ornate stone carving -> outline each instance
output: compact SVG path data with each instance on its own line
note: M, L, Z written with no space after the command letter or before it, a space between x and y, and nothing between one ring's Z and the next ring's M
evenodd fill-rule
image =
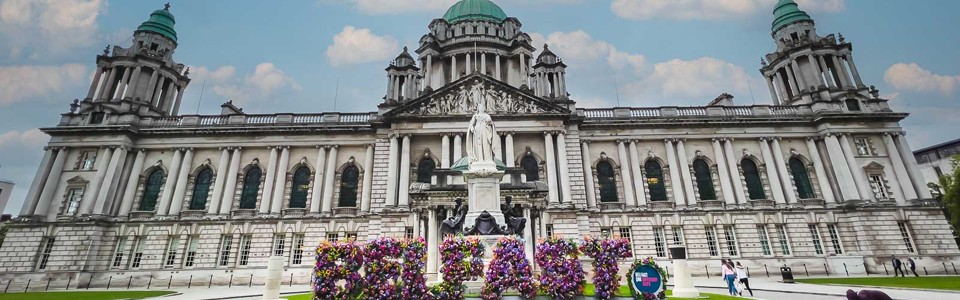
M485 83L478 79L469 86L465 85L442 95L438 95L409 112L418 115L473 115L479 101L484 102L486 113L497 114L521 114L542 113L546 109L531 101L526 101L492 84Z

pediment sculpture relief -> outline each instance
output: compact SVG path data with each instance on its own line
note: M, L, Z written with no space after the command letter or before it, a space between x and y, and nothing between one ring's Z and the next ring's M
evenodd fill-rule
M469 85L462 85L443 95L439 95L415 108L408 113L420 115L472 115L477 104L475 99L484 99L487 113L498 114L522 114L541 113L547 111L536 103L513 94L509 93L503 89L491 84L486 84L478 79Z

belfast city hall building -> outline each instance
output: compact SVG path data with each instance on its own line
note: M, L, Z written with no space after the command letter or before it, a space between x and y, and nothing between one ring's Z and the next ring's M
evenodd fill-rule
M369 112L247 114L228 101L217 116L181 114L181 100L190 80L189 69L173 59L178 41L170 8L156 10L133 33L132 44L112 46L96 57L97 69L89 89L81 92L57 123L42 129L51 138L18 217L10 225L0 253L0 279L86 281L111 276L174 277L174 286L193 276L226 285L227 276L264 278L269 255L286 257L286 272L306 284L314 261L312 251L320 240L424 237L428 243L428 276L437 275L437 249L444 221L456 216L456 200L469 196L463 176L454 166L465 154L465 130L479 98L484 100L500 135L496 156L507 173L499 183L502 198L510 197L509 214L528 218L522 233L529 252L537 238L554 235L572 238L610 236L630 239L634 256L669 259L669 246L685 245L693 274L715 271L718 259L731 258L755 269L804 266L812 273L882 273L892 255L911 257L935 271L960 259L950 228L922 178L900 123L909 113L895 110L859 75L850 43L841 36L818 34L814 20L791 0L780 0L772 15L772 53L763 55L761 70L773 103L747 106L736 105L727 93L699 106L581 108L565 82L570 75L561 57L546 45L533 45L519 22L489 0L460 0L441 17L430 22L416 49L404 49L387 67L384 100Z

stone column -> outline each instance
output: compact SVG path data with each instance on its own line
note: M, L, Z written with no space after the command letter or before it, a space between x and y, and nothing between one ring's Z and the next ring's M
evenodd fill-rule
M901 157L907 167L907 171L917 194L920 199L931 199L933 198L930 191L927 187L922 175L918 167L915 156L912 154L911 149L905 137L905 133L899 133L895 141Z
M502 136L506 135L502 132L499 132L494 141L492 142L497 145L497 149L501 150L494 153L494 158L499 160L502 162L506 161L505 160L503 152L504 148L505 150L504 143L503 144L504 137Z
M826 85L826 84L823 79L822 72L819 67L818 62L818 60L811 54L807 54L807 58L812 70L816 76L816 80L818 85Z
M439 259L438 254L440 239L439 241L438 218L437 213L435 209L431 207L432 208L428 208L428 213L427 254L427 280L432 281L438 277L438 271Z
M465 74L469 75L470 74L474 71L472 63L472 57L470 53L467 53L465 59Z
M527 224L527 226L524 226L523 234L524 240L524 248L526 257L528 261L535 264L534 255L534 242L533 235L532 224ZM525 207L523 210L523 216L528 223L530 223L531 217L530 207Z
M480 73L482 74L486 74L487 67L486 60L486 53L481 53L480 54L479 53L481 62Z
M724 145L724 150L726 155L726 159L729 170L733 190L738 200L738 203L747 203L748 199L745 194L740 172L738 167L739 161L738 157L734 153L732 143L734 139L727 139Z
M432 65L432 56L434 55L427 55L427 60L425 74L424 73L425 86L433 86L432 80L433 78L433 73L434 73Z
M445 169L449 169L451 167L450 156L450 140L448 135L444 134L441 139L441 168Z
M635 192L635 199L628 199L627 204L633 206L639 206L643 207L647 205L646 200L644 181L644 177L641 171L641 160L637 148L636 141L630 141L629 150L630 160L622 162L622 164L627 164L630 166L629 170L632 171L632 185ZM627 169L621 170L626 171Z
M850 70L852 73L853 78L858 88L862 88L865 87L865 86L862 81L859 73L852 56L852 53L847 53L844 58L845 61L849 64L850 68Z
M387 87L385 96L385 100L388 101L393 99L393 88L394 84L393 75L389 74L387 76Z
M840 141L841 147L854 179L857 188L862 199L871 199L870 195L874 195L872 189L868 183L864 171L855 157L850 145L851 144L848 138L848 135L845 134L840 136Z
M765 77L766 80L765 80L768 85L769 91L773 101L775 105L779 105L780 101L779 96L774 86L774 80L772 76L768 77Z
M589 141L581 141L582 153L582 161L584 174L585 190L588 208L596 208L597 206L594 180L592 172L592 160L590 159L589 148ZM534 225L529 223L527 227L531 227Z
M125 189L122 199L118 215L122 217L128 216L132 208L139 182L141 171L142 173L144 162L145 164L146 153L145 149L138 149Z
M107 71L107 79L101 84L99 93L98 94L98 98L102 100L109 100L110 92L110 88L115 77L116 69L114 68L108 68Z
M52 160L56 154L56 149L45 147L44 155L29 189L19 214L21 216L30 216L34 214L34 210L38 204L37 201L41 190L50 171L51 163Z
M92 212L95 203L107 171L113 154L113 149L109 147L103 147L97 157L96 172L95 177L90 182L87 189L84 190L84 194L78 211L77 216L88 214Z
M779 142L780 138L773 138L771 139L774 161L777 166L786 199L788 203L797 203L797 197L793 183L790 179L790 173L788 173L786 162L783 157L784 153Z
M847 71L845 66L841 63L837 56L833 55L835 56L831 56L832 61L834 65L837 69L835 69L836 73L838 74L840 83L843 88L850 87L850 84Z
M833 167L841 192L842 200L857 200L862 199L860 195L851 172L851 169L845 157L841 146L837 136L834 134L828 134L824 138L830 160L834 167Z
M688 201L687 202L691 205L695 204L696 198L693 186L694 185L687 155L684 144L684 139L677 139L677 150L679 162L679 171L685 188L684 191Z
M624 141L617 141L618 155L618 159L619 159L621 179L623 188L624 201L627 205L635 202L630 199L636 199L634 191L633 182L629 166L629 160Z
M735 205L737 202L734 193L734 187L731 183L731 173L728 168L729 166L725 157L721 144L721 139L715 138L711 140L713 148L713 152L719 175L719 180L724 201L728 205Z
M686 198L680 174L683 170L677 158L676 151L672 140L668 139L664 141L670 172L671 186L676 207L681 207L686 206Z
M806 143L810 157L813 162L818 184L820 186L821 196L826 203L835 203L836 201L830 184L828 179L826 170L821 160L819 152L814 138L811 137L806 139Z
M93 99L98 87L101 80L101 77L104 72L104 67L100 66L96 69L95 74L95 76L88 90L87 94L86 99Z
M462 139L462 135L458 134L454 136L453 157L453 162L459 161L463 156L462 153L462 147L463 143Z
M799 96L800 92L800 87L799 89L797 80L791 71L789 67L790 66L784 66L783 70L787 75L788 82L789 84L788 88L789 88L793 91L793 95L795 96Z
M451 55L451 82L455 81L460 78L459 77L459 73L457 71L457 63L456 54L452 54L454 55Z
M226 148L221 148L221 156L219 160L213 185L213 195L208 205L208 215L217 215L220 201L223 195L223 189L226 182L226 176L228 173L230 158L230 150Z
M777 204L786 204L784 194L781 178L777 164L771 153L769 142L769 138L759 138L759 145L766 170L772 196Z
M520 52L519 57L519 70L520 76L518 77L522 80L520 80L520 85L525 84L529 85L529 72L527 72L525 54Z
M162 102L162 111L169 113L171 110L172 105L174 100L173 95L175 91L175 87L174 80L170 79L167 84L167 86L162 95L163 99L159 100Z
M552 132L544 132L545 158L547 160L546 167L547 174L546 174L548 185L548 199L551 206L559 203L558 188L556 167L555 148L554 148Z
M312 183L311 196L310 213L313 214L320 212L322 200L321 196L323 180L326 173L325 171L326 149L324 146L317 146L318 150L318 155L315 166L314 178Z
M362 194L361 195L361 212L368 213L370 210L372 195L372 188L374 161L374 145L367 145L366 153L364 162Z
M572 205L572 194L570 180L569 167L566 147L565 134L561 132L557 134L557 149L559 165L559 176L561 187L562 198L561 201Z
M261 201L259 207L259 214L267 214L270 210L271 195L273 195L274 182L277 172L277 162L279 153L278 152L278 147L269 147L270 152L266 167L267 165L263 190L261 196Z
M163 110L162 106L162 102L160 96L163 90L164 85L166 81L166 78L161 76L156 84L156 88L154 89L150 99L151 105L159 110Z
M174 102L174 106L172 111L170 111L171 116L172 115L179 115L180 105L181 107L182 100L184 93L185 86L182 86L177 88L176 93L177 91L176 101Z
M411 160L410 153L411 151L410 144L411 146L410 135L405 135L403 136L400 159L400 178L398 191L399 195L398 200L398 206L405 209L409 207L410 168Z
M170 206L169 215L179 215L180 211L185 198L189 174L191 172L194 154L193 148L187 148L178 173L176 186Z
M325 175L324 175L322 213L325 214L330 214L333 206L333 198L334 192L333 188L336 175L336 167L338 152L338 145L334 145L330 147L326 167Z
M238 173L240 172L240 161L242 152L242 148L235 148L233 152L231 159L229 170L227 174L224 192L220 204L220 209L219 213L222 215L229 215L232 209L235 197Z
M53 205L54 194L55 194L58 188L66 159L68 155L68 150L65 148L61 148L54 154L54 162L47 173L48 173L36 205L33 215L38 216L45 216L47 221L52 221L56 220L57 212L57 206Z
M127 154L127 149L122 146L115 150L114 150L100 189L95 199L92 214L95 215L99 215L104 214L104 206L106 206L108 201L112 201L110 196L115 193L119 179L119 177L123 170L123 166L126 160Z
M792 60L790 67L797 81L798 88L797 92L798 94L809 87L807 84L801 69L800 69L796 60Z
M790 100L791 100L790 95L784 82L780 73L778 71L775 76L776 81L778 86L780 90L780 101L776 104L781 105L787 104Z
M133 97L135 95L131 94L136 90L142 68L141 66L137 66L134 70L126 89L125 89L121 98Z
M908 172L907 172L901 156L890 133L886 133L883 135L884 143L888 156L890 157L892 166L894 171L895 178L890 178L897 182L903 194L895 197L899 204L904 204L906 200L913 200L917 199L917 194L911 182Z
M514 147L514 140L512 132L507 132L505 139L505 151L506 155L505 156L504 161L507 167L511 167L511 168L516 166Z
M831 71L826 63L824 55L817 55L817 58L820 64L821 70L824 74L826 80L826 84L830 87L838 87L836 80L836 78L832 75Z
M497 54L495 56L495 65L496 63L495 69L496 79L499 80L503 80L502 76L501 67L500 56L501 55Z
M559 72L558 71L557 76L559 76L558 84L559 86L559 93L558 97L562 98L566 98L567 94L565 83L565 75L563 72Z
M397 206L397 192L398 178L399 156L400 152L398 138L396 135L390 137L389 151L388 160L387 185L386 198L388 206Z
M270 212L272 214L280 214L282 210L284 199L284 195L286 191L287 174L287 170L289 163L289 153L290 151L289 146L282 146L280 158L278 163L277 172L273 196L271 201Z
M151 76L149 80L146 85L146 89L142 92L134 96L135 98L140 96L140 100L147 103L152 103L153 98L150 98L154 93L155 88L157 84L158 75L158 71L154 69L151 73Z
M123 70L123 75L114 92L113 91L112 99L121 99L127 88L132 70L128 67L118 67Z

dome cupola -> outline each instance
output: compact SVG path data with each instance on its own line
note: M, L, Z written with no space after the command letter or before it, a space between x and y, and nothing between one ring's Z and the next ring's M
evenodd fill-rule
M443 18L450 23L456 23L461 21L474 20L492 21L498 23L502 22L508 17L501 8L490 0L460 0L448 9Z
M174 31L175 20L174 16L169 12L170 5L166 4L164 8L156 10L151 14L149 19L143 23L137 28L136 32L150 32L159 34L172 40L175 42L177 41L177 35L175 29Z
M774 19L772 23L772 31L775 32L788 25L800 22L807 22L814 23L813 19L805 12L799 9L798 4L792 0L779 0L773 12L774 16Z

